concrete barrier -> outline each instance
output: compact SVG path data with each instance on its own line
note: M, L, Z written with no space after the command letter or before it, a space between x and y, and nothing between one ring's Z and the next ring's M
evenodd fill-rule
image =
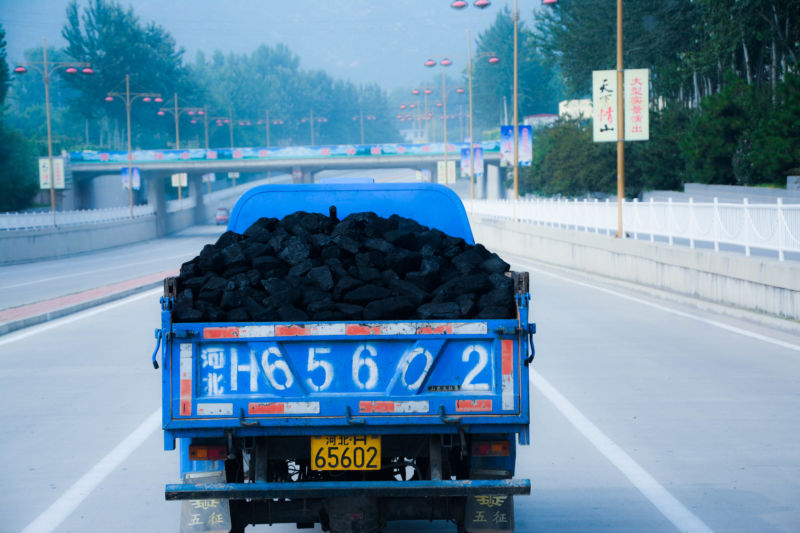
M156 234L156 217L152 215L133 219L104 223L63 227L8 231L0 233L0 264L9 264L54 258L123 245L155 238Z
M115 247L158 238L157 221L155 214L137 218L132 221L128 219L112 222L27 230L17 230L0 232L0 265L26 262L49 259ZM195 225L195 209L186 209L168 214L164 217L167 233L173 233Z
M531 225L524 223L493 220L474 216L470 218L476 242L484 243L492 250L529 258L539 261L715 302L800 321L800 264L713 251L669 246L590 233Z

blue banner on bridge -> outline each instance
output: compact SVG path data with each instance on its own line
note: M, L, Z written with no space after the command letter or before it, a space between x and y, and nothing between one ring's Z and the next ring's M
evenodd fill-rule
M389 143L385 144L303 146L281 147L265 147L173 150L137 150L132 152L132 160L138 163L152 163L174 161L244 160L262 160L338 158L354 157L399 156L414 156L443 155L445 151L444 143L410 144ZM82 151L69 153L71 163L128 163L128 151ZM483 141L480 145L484 153L500 153L500 141ZM460 154L462 148L468 146L463 143L447 143L447 153Z

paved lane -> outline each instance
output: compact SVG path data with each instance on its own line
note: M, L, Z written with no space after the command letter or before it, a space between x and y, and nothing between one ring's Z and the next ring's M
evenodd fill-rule
M224 226L196 226L173 235L136 244L51 260L14 265L0 266L0 309L5 309L61 296L174 268L197 255L204 245L215 240L224 230Z
M538 324L536 371L627 457L677 501L679 507L714 531L798 531L800 524L800 417L800 393L795 383L800 367L800 339L633 294L616 295L612 286L594 288L566 279L563 273L533 270L534 318ZM160 374L151 368L152 330L158 325L158 293L154 292L0 338L0 424L1 517L4 531L20 531L52 505L160 406ZM517 499L517 531L677 531L681 518L664 514L664 495L645 487L626 463L586 438L586 427L571 423L543 380L537 380L532 399L534 445L519 449L518 476L532 479L533 495ZM57 527L43 531L177 531L179 505L163 501L163 485L177 478L177 454L162 451L161 429L154 427L139 447L104 477ZM735 333L741 326L783 345ZM413 523L418 531L442 531L441 524ZM408 531L409 524L394 524L386 532ZM733 329L720 329L707 321L718 321ZM293 531L290 526L256 531Z

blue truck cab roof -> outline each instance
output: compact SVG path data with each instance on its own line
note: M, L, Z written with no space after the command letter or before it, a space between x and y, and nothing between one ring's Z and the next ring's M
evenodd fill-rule
M449 235L462 238L469 244L475 244L463 203L452 190L442 185L427 183L369 183L365 182L345 183L332 183L281 185L265 185L253 188L242 195L236 203L230 218L228 229L241 234L261 217L281 218L297 211L328 214L331 206L336 207L338 217L342 219L353 213L371 211L382 217L388 217L394 214L412 219L425 226L438 229Z

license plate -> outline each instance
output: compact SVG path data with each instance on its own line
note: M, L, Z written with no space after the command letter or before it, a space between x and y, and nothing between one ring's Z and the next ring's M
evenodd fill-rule
M381 436L311 436L311 464L313 470L379 470L381 466Z

